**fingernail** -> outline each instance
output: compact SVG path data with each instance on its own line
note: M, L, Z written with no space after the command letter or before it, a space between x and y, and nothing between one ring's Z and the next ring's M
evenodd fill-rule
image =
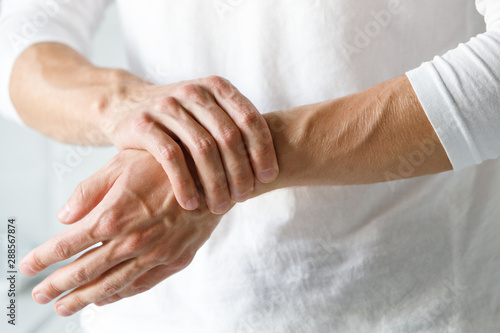
M226 202L219 205L215 208L215 213L217 214L221 214L226 212L229 208L230 204L229 202Z
M259 173L258 177L260 178L258 179L264 182L268 182L272 181L276 178L277 174L277 170L274 168L269 168Z
M68 316L72 315L73 313L68 310L64 305L59 305L61 306L58 306L56 311L57 311L58 314L65 317Z
M234 200L238 202L242 202L246 200L249 196L251 192L251 190L248 191L242 194L236 195L233 197Z
M35 301L40 304L46 304L50 302L51 300L47 297L44 295L40 293L36 293L34 296Z
M37 274L26 264L21 264L20 269L22 273L26 275L31 276Z
M57 216L58 220L62 222L65 221L67 221L68 217L69 217L70 211L68 204L67 203L58 211Z
M186 204L187 209L189 210L193 210L199 207L199 201L198 196L194 196L196 197L191 198Z

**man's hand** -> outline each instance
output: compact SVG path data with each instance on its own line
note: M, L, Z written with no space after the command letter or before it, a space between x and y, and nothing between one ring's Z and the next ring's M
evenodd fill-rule
M187 211L178 205L166 176L160 164L147 152L136 150L124 150L117 155L98 172L78 186L71 199L76 210L68 228L28 254L21 263L21 271L27 275L35 275L54 263L67 259L100 242L103 244L88 251L73 262L57 270L33 289L33 297L39 303L46 304L66 291L77 288L56 302L55 307L59 315L68 316L93 303L103 304L143 292L187 266L218 224L222 215L213 215L205 205L193 211Z
M180 205L186 209L196 209L201 202L195 183L187 167L181 146L185 147L195 161L208 206L213 213L225 213L229 208L232 200L241 202L250 197L254 187L254 172L260 182L269 182L274 180L278 173L278 165L270 131L265 120L252 103L227 80L217 76L161 86L146 85L127 89L132 92L136 88L142 93L135 101L133 95L124 102L131 111L108 112L108 116L115 125L109 136L111 142L119 149L141 149L149 151L163 167L169 178L175 195Z

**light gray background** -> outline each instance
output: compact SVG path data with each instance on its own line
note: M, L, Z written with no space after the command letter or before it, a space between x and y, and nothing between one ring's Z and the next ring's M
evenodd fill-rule
M0 117L0 244L1 248L0 299L0 332L47 333L78 332L78 317L64 318L58 317L53 310L53 303L44 306L36 304L31 297L31 289L41 278L27 278L18 274L18 326L14 327L6 324L7 287L5 274L6 270L6 252L5 235L8 217L16 217L18 221L18 262L32 248L42 243L64 228L55 218L55 214L72 192L77 184L102 166L115 152L114 148L93 148L91 153L83 158L80 165L69 174L64 174L62 182L58 180L52 166L53 162L66 164L67 146L45 138L31 129L23 128ZM101 66L118 67L127 68L120 28L120 24L116 8L113 4L108 10L95 40L93 62Z

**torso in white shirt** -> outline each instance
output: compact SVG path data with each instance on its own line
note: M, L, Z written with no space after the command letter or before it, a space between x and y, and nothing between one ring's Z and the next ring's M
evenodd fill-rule
M188 268L145 294L96 310L91 320L85 320L84 325L91 332L451 332L492 332L499 329L500 289L498 282L500 275L500 222L500 182L500 161L492 161L461 171L384 184L357 186L285 189L274 192L238 205L227 215ZM388 79L401 75L437 54L441 54L484 30L484 23L471 0L365 0L233 0L131 1L119 0L119 5L131 66L134 72L161 84L217 74L228 78L264 112L331 99L361 90Z

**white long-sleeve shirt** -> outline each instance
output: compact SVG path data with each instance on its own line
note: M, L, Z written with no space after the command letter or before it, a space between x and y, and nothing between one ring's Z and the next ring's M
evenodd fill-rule
M118 0L130 64L133 72L161 84L216 74L229 78L263 112L327 100L356 92L406 72L456 171L375 185L282 189L251 200L232 209L188 268L145 294L91 312L82 323L89 332L155 332L391 332L491 332L500 330L500 243L497 239L500 232L500 160L495 160L500 154L500 113L498 108L500 75L500 0L364 0L356 1L334 0L223 0L144 1ZM10 72L17 56L28 46L41 41L56 41L67 44L84 54L89 54L91 36L108 1L63 1L3 0L0 34L0 110L8 117L19 120L8 94ZM426 152L425 147L401 158L401 173L408 173Z

